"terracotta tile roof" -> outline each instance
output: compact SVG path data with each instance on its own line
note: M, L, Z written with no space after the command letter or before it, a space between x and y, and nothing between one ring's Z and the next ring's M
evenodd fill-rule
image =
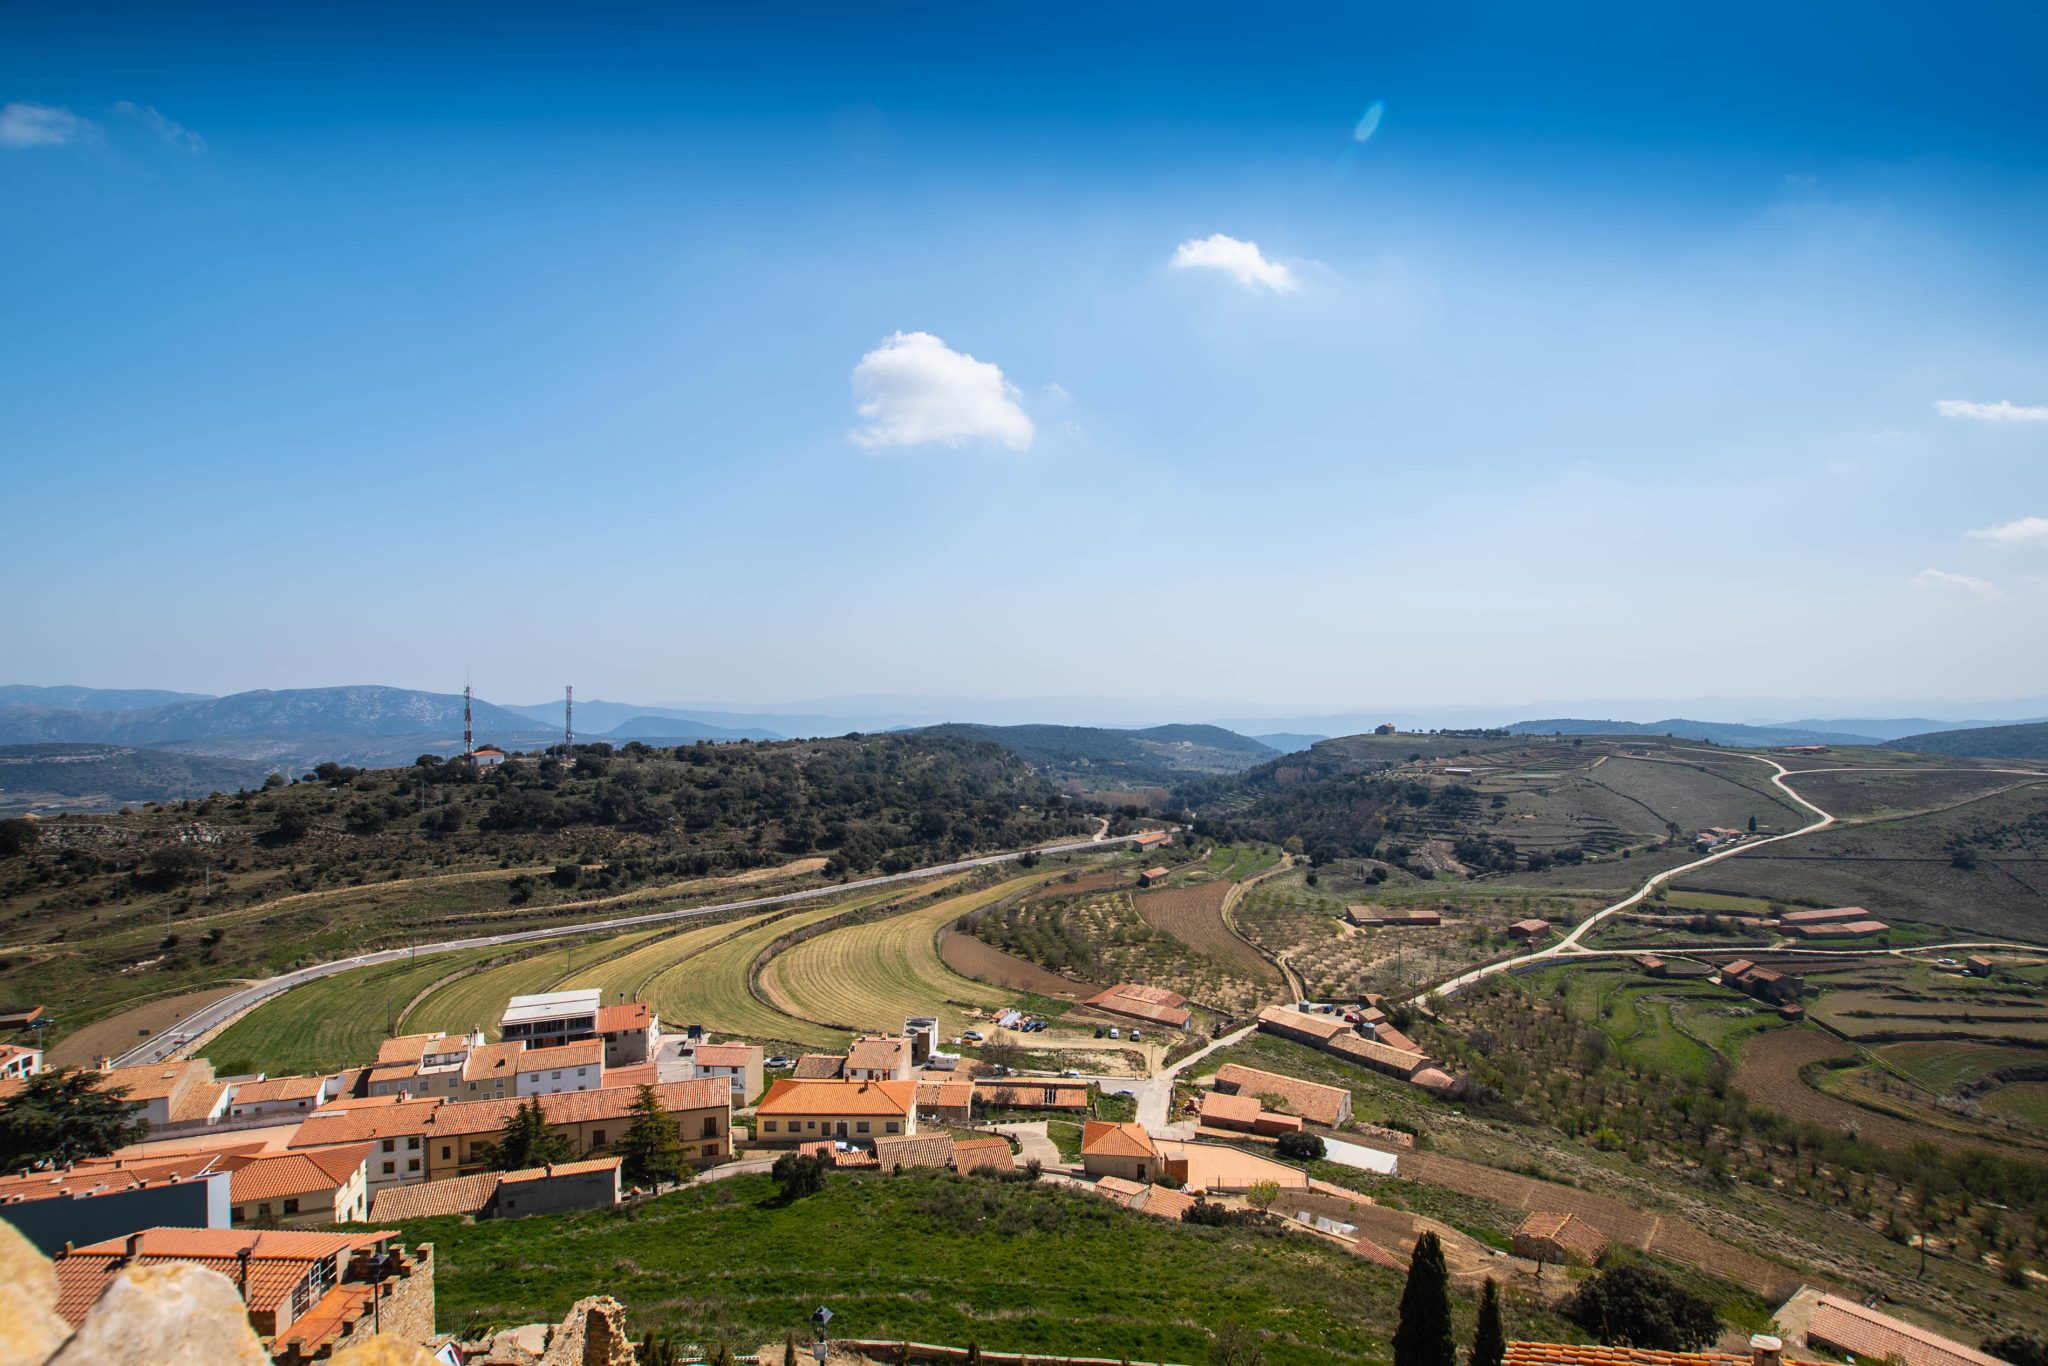
M1558 1344L1520 1341L1508 1343L1504 1366L1750 1366L1751 1356L1714 1352L1673 1352L1589 1344Z
M792 1076L793 1080L836 1080L843 1077L846 1060L844 1056L825 1054L805 1054L798 1057Z
M1155 1158L1158 1154L1146 1130L1140 1124L1090 1120L1084 1126L1081 1150L1084 1155Z
M611 1089L630 1087L636 1089L642 1085L654 1085L659 1083L659 1064L652 1062L606 1069L602 1076L604 1088Z
M1410 1038L1391 1024L1379 1023L1374 1026L1370 1041L1404 1052L1411 1052L1420 1054L1424 1051Z
M493 1171L473 1175L386 1188L375 1196L371 1217L378 1222L394 1222L441 1216L476 1214L490 1204L502 1175Z
M1258 1018L1261 1026L1276 1032L1308 1035L1323 1041L1351 1032L1351 1026L1338 1016L1306 1013L1277 1006L1267 1006L1261 1010Z
M518 1058L526 1051L519 1042L501 1043L482 1045L470 1051L463 1068L463 1080L468 1081L479 1081L513 1076Z
M272 1354L283 1355L287 1349L294 1349L298 1355L310 1357L318 1347L339 1333L343 1327L360 1319L370 1312L369 1306L373 1288L359 1283L334 1285L303 1315L278 1334L271 1344Z
M399 1062L373 1066L368 1072L368 1083L373 1086L383 1086L411 1081L419 1075L420 1068L417 1062Z
M952 1144L952 1162L956 1171L965 1174L986 1170L1006 1172L1016 1170L1016 1164L1007 1140L999 1137L954 1140Z
M693 1057L699 1066L729 1067L741 1070L761 1058L763 1051L759 1046L739 1043L723 1043L719 1044L700 1044L694 1049Z
M375 1096L355 1096L344 1093L326 1103L313 1113L319 1114L344 1112L349 1110L382 1107L411 1102L412 1098L395 1094Z
M1186 1211L1197 1203L1196 1198L1182 1191L1152 1184L1137 1206L1143 1212L1174 1221L1181 1220Z
M1147 1184L1111 1176L1105 1176L1096 1180L1091 1189L1100 1196L1127 1207L1148 1188Z
M944 1168L953 1156L952 1138L944 1132L906 1135L885 1135L874 1139L874 1150L880 1167L886 1171L899 1165L907 1168L920 1167Z
M1539 919L1529 918L1513 922L1508 928L1512 931L1519 931L1531 935L1548 933L1551 928L1549 923Z
M1086 1004L1099 1009L1177 1028L1186 1025L1191 1017L1185 997L1166 989L1128 983L1112 987L1088 999Z
M1783 922L1791 924L1875 919L1865 908L1853 906L1827 909L1813 909L1787 912L1780 917Z
M962 1109L971 1105L975 1086L970 1080L940 1082L920 1081L917 1085L917 1105L922 1109Z
M227 1165L232 1172L230 1191L232 1201L237 1204L333 1191L346 1184L369 1157L373 1147L367 1143L331 1148L228 1159Z
M639 1087L608 1087L594 1090L555 1093L537 1097L550 1124L558 1125L625 1118L639 1098ZM438 1136L484 1133L502 1129L523 1101L509 1097L501 1099L447 1104L432 1119L430 1131ZM699 1078L656 1085L654 1089L663 1109L671 1113L707 1109L729 1110L731 1098L730 1084L723 1078Z
M804 1115L909 1117L915 1109L917 1083L891 1080L857 1081L818 1081L782 1079L775 1082L756 1108L759 1116Z
M321 1094L327 1083L326 1077L285 1076L257 1082L235 1084L231 1104L237 1105L314 1099Z
M623 1159L618 1157L606 1157L554 1164L550 1167L537 1167L518 1170L506 1173L501 1177L501 1184L522 1183L617 1169L621 1167Z
M0 1179L0 1205L93 1192L109 1192L132 1189L146 1185L198 1179L213 1172L226 1170L219 1152L208 1151L167 1157L159 1160L99 1159L72 1164L68 1171L37 1171L24 1176L17 1173Z
M1015 1079L1000 1081L978 1081L973 1084L985 1103L993 1107L1028 1109L1066 1109L1085 1110L1088 1105L1087 1086L1064 1082L1039 1082Z
M880 1165L876 1157L868 1152L850 1147L842 1148L832 1140L813 1140L799 1145L798 1151L805 1156L819 1157L830 1161L837 1167L876 1167Z
M1340 1088L1314 1083L1280 1074L1232 1063L1219 1068L1216 1078L1219 1085L1233 1088L1240 1094L1256 1098L1277 1097L1281 1102L1281 1109L1316 1124L1333 1127L1344 1114L1349 1094Z
M418 1064L426 1052L430 1043L442 1037L440 1033L424 1034L398 1036L384 1041L380 1046L376 1062L381 1065L405 1063Z
M271 1230L154 1228L140 1232L138 1259L141 1263L188 1262L214 1269L239 1283L238 1252L250 1250L247 1303L253 1312L274 1312L319 1260L332 1256L345 1257L357 1247L372 1247L395 1236L388 1231L356 1235ZM55 1261L59 1284L58 1312L77 1325L108 1283L125 1264L128 1239L116 1238L82 1247Z
M1597 1260L1607 1244L1607 1238L1584 1219L1570 1213L1536 1212L1528 1216L1514 1231L1514 1239L1535 1239L1554 1244L1559 1248L1590 1263Z
M1806 1332L1806 1346L1874 1361L1903 1360L1907 1366L2000 1366L1996 1358L1908 1322L1836 1296L1823 1294L1816 1304Z
M197 1083L173 1100L168 1109L168 1120L174 1124L208 1120L217 1113L230 1087L225 1083Z
M1410 1076L1409 1081L1414 1085L1431 1090L1447 1090L1456 1084L1456 1078L1447 1072L1434 1067L1424 1067Z
M1209 1091L1202 1094L1199 1110L1203 1122L1214 1123L1252 1125L1264 1109L1255 1095L1231 1094L1219 1091Z
M908 1042L902 1038L882 1037L863 1037L855 1040L850 1047L846 1059L846 1067L851 1070L894 1071L906 1062L908 1057Z
M602 1066L604 1045L599 1039L525 1050L514 1060L515 1072L523 1074L577 1067Z
M1428 1065L1428 1057L1418 1052L1399 1049L1360 1037L1349 1036L1331 1039L1328 1044L1328 1050L1340 1056L1351 1058L1403 1077L1411 1077Z
M1886 932L1890 927L1884 922L1873 920L1854 921L1799 925L1787 927L1795 934L1806 938L1849 937Z
M121 1087L126 1089L126 1099L133 1101L166 1099L189 1081L205 1081L211 1078L211 1064L199 1061L111 1069L106 1073L103 1088Z
M431 1125L433 1115L445 1102L437 1098L390 1105L333 1110L326 1107L312 1112L302 1121L287 1146L293 1149L379 1141L385 1138L424 1134Z
M1721 968L1721 976L1725 979L1732 979L1740 977L1754 969L1756 965L1753 961L1745 959L1731 960Z
M653 1021L651 1008L647 1003L633 1002L599 1007L595 1015L595 1029L600 1035L651 1029Z

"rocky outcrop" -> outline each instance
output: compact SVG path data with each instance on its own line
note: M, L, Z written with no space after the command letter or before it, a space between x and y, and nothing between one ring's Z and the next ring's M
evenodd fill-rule
M0 1220L0 1366L40 1366L70 1334L70 1326L56 1312L58 1285L53 1265L9 1223Z
M107 1286L78 1328L50 1360L50 1366L269 1366L269 1357L250 1325L234 1283L218 1272L186 1263L129 1266Z

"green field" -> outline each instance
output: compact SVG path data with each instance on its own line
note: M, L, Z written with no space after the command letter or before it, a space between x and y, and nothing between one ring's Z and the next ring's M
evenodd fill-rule
M1537 994L1555 994L1560 982L1564 987L1563 999L1572 1017L1595 1025L1608 1035L1622 1058L1636 1066L1697 1081L1706 1079L1717 1067L1717 1055L1733 1064L1743 1042L1753 1034L1783 1023L1772 1011L1756 1007L1745 997L1702 980L1661 980L1618 967L1574 965L1547 969L1521 977L1520 985Z
M1983 1098L1981 1103L1985 1111L1998 1117L2015 1121L2048 1131L2048 1083L2026 1082L2001 1087Z
M603 938L573 941L443 983L432 990L398 1021L402 1033L463 1033L480 1028L488 1040L497 1041L499 1021L511 996L553 991L577 965L605 959L668 933L667 926Z
M1884 1045L1873 1050L1873 1056L1885 1066L1939 1095L1947 1095L2000 1069L2040 1064L2045 1060L2041 1050L1978 1045L1965 1042L1949 1043L1912 1042Z
M300 986L255 1008L207 1043L203 1051L222 1076L260 1070L274 1075L319 1073L372 1062L400 1012L415 995L442 978L504 953L505 949L482 949L431 955L344 972Z
M1238 881L1279 863L1280 852L1268 845L1249 845L1226 845L1213 850L1204 864L1207 870L1225 880Z
M598 989L606 1002L640 1000L647 982L655 975L686 960L710 944L789 912L781 907L758 914L706 924L695 924L679 930L669 929L634 948L577 966L556 984L558 989Z
M403 1237L437 1244L437 1326L462 1333L561 1316L579 1296L609 1292L626 1304L631 1334L656 1330L706 1351L723 1334L743 1353L798 1331L819 1303L833 1309L835 1335L963 1344L972 1338L985 1348L1197 1363L1212 1360L1211 1330L1234 1320L1259 1334L1269 1366L1320 1366L1332 1360L1388 1362L1402 1276L1367 1264L1318 1239L1273 1229L1199 1229L1120 1209L1099 1197L1059 1188L916 1171L894 1176L831 1177L826 1191L785 1207L764 1176L702 1184L635 1209L468 1224L450 1218L406 1224ZM1514 1333L1560 1341L1577 1335L1541 1311L1514 1306ZM1459 1341L1470 1338L1474 1302L1454 1299Z

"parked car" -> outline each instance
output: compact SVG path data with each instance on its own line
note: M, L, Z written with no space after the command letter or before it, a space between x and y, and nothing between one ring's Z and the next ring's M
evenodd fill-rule
M1062 1077L1071 1079L1080 1077L1083 1075L1078 1069L1066 1069L1061 1073Z
M981 1031L975 1030L967 1030L962 1034L963 1039L975 1042L980 1042L984 1040L985 1036Z
M1121 1036L1120 1029L1116 1027L1111 1027L1108 1031L1108 1038L1112 1040L1120 1040Z
M1142 1038L1142 1034L1139 1028L1134 1027L1130 1031L1129 1037L1131 1041L1140 1041Z
M1101 1039L1105 1037L1107 1031L1102 1027L1096 1027L1094 1031L1094 1038Z
M769 1069L785 1069L794 1067L794 1059L784 1055L777 1055L765 1059L764 1066Z

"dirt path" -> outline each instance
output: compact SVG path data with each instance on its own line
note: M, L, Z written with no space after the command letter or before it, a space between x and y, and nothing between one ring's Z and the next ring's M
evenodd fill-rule
M101 1056L118 1056L141 1037L159 1034L206 1006L242 989L238 984L169 996L139 1005L87 1025L65 1036L50 1048L46 1059L50 1067L93 1066Z

